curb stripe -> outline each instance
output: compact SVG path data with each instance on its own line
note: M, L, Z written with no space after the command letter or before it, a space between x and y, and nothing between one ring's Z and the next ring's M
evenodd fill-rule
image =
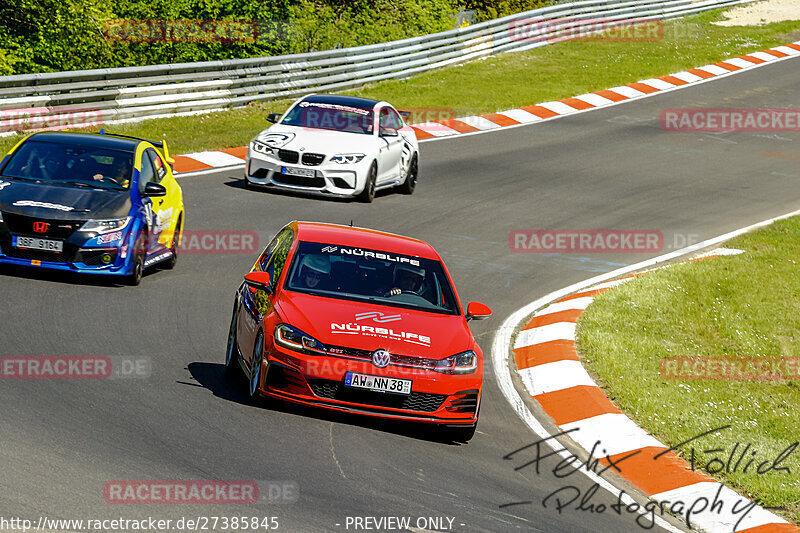
M645 94L649 94L654 93L660 90L650 85L646 84L642 82L633 82L635 83L626 84L626 86L632 88Z
M617 102L625 100L629 98L628 96L625 96L615 91L606 89L607 90L602 90L596 91L593 93L608 99L614 102Z
M614 405L598 387L592 386L580 385L566 389L533 396L540 404L548 415L552 417L558 426L605 414L621 414L620 410Z
M507 126L513 125L517 125L522 123L504 114L494 113L492 114L487 114L481 115L481 117L494 123L502 127Z
M715 482L712 478L697 471L692 471L689 464L672 451L667 452L667 448L661 447L646 447L641 449L641 453L624 461L620 467L623 471L626 479L648 494L656 494L701 482ZM626 454L618 454L599 460L604 464L609 464L622 458ZM657 458L658 454L664 454Z
M468 133L472 132L481 131L479 129L468 124L460 120L456 119L449 119L441 121L437 121L438 123L443 125L459 133Z
M589 109L595 107L595 106L583 100L576 98L567 98L560 100L560 102L567 105L579 110Z
M531 346L527 346L513 349L518 369L525 369L545 364L559 361L570 360L579 361L574 341L565 340L556 340Z
M553 117L558 116L558 113L546 108L539 105L533 105L531 106L522 107L521 109L526 111L542 119L552 118Z
M543 326L560 322L576 322L579 317L583 312L583 309L568 309L546 314L535 317L525 326L521 330L527 330Z

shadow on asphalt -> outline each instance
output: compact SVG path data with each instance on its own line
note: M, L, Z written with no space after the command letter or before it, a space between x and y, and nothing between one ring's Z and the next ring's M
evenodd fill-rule
M445 429L432 425L402 421L386 420L371 417L333 411L296 404L272 398L265 398L258 401L257 406L278 412L296 415L339 424L345 424L437 443L457 446L463 444L452 440ZM201 362L193 362L188 365L189 372L199 385L207 389L221 399L244 405L253 405L247 394L245 377L241 372L234 376L228 376L224 364ZM190 383L178 382L187 385L195 385Z

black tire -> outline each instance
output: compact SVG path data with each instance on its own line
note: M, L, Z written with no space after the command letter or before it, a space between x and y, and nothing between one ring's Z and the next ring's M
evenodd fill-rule
M364 189L358 196L358 201L365 203L370 203L374 200L375 194L377 174L377 166L376 162L373 162L370 169Z
M177 262L178 256L178 252L179 244L182 233L182 213L179 217L174 234L173 233L172 245L170 249L172 256L167 260L163 262L164 268L169 269L173 269Z
M248 384L248 395L251 401L256 402L260 400L262 396L258 388L258 384L261 378L261 372L263 353L263 347L264 339L263 332L259 331L254 344L253 356L251 360L250 373Z
M232 315L231 322L226 350L225 366L226 374L230 376L234 375L239 367L237 348L237 323L238 321L237 306L235 303Z
M416 186L418 175L418 157L416 153L414 153L407 172L404 182L398 186L398 189L401 193L411 195L414 191Z
M143 275L146 250L146 233L140 234L135 243L132 251L133 261L133 265L131 273L127 277L127 284L131 286L138 286L142 279Z

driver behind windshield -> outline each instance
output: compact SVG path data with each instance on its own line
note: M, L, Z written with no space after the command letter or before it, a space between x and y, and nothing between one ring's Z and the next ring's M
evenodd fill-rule
M404 293L411 293L419 295L421 291L425 274L425 270L419 267L400 264L395 267L394 274L394 287L388 291L388 296L392 296Z
M126 157L118 157L114 159L110 173L111 174L106 176L101 173L97 173L92 176L95 181L101 181L106 180L114 182L124 188L128 188L130 184L130 178L132 169L130 159Z
M313 289L317 288L324 289L330 279L331 268L329 258L325 256L312 254L308 254L303 257L300 268L300 285L303 287Z

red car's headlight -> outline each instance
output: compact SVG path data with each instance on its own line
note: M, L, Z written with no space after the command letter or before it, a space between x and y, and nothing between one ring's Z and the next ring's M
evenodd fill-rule
M275 343L280 346L291 350L312 355L326 355L327 351L325 346L314 338L287 324L279 324L275 329L274 335Z
M477 368L478 356L471 350L439 360L433 370L441 373L452 374L465 374L475 372Z

